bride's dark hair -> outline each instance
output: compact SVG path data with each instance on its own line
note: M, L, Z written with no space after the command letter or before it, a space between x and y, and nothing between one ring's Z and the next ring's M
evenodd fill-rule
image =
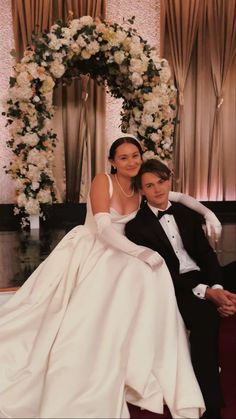
M113 142L110 148L109 153L108 159L110 160L114 160L116 152L116 149L121 145L126 143L135 145L139 151L139 152L142 157L142 149L140 144L139 141L134 138L126 136L125 137L125 133L124 136L119 138ZM115 174L117 170L112 166L111 167L111 174Z

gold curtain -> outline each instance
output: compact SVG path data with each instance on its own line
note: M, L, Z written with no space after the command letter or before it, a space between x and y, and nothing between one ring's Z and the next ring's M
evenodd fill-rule
M92 177L99 171L105 171L105 146L104 142L105 124L105 89L97 86L93 80L86 81L74 80L70 87L60 86L54 91L54 103L56 110L52 125L57 134L59 139L55 153L54 168L54 174L56 181L56 192L58 201L79 202L86 202L88 192ZM32 33L38 34L44 30L49 29L54 22L59 19L64 21L69 17L69 13L73 12L73 18L78 18L85 15L105 17L106 0L50 0L12 0L13 27L17 56L20 60L27 45L30 45ZM89 99L84 100L86 91Z
M223 114L222 110L224 106L224 92L229 74L236 51L236 2L233 0L208 0L207 9L207 21L209 33L209 50L211 62L212 78L216 98L216 102L212 136L210 140L210 151L212 157L209 172L209 183L208 188L210 200L212 196L211 186L214 182L217 186L216 191L213 191L217 199L222 199L224 192L223 170L224 164L223 141L224 141L223 128Z
M192 51L199 23L200 0L185 0L184 2L181 0L162 0L165 4L166 24L168 28L169 42L172 63L178 91L178 105L177 119L179 122L176 126L175 151L175 170L177 175L175 179L177 189L182 190L184 184L186 192L189 192L189 187L188 183L189 179L188 172L188 168L186 164L186 157L188 145L188 141L185 135L185 109L184 94L185 86L190 64Z
M175 135L175 151L174 160L176 176L175 189L188 193L202 200L236 200L236 144L235 140L236 122L234 117L236 110L236 54L235 25L236 17L235 12L236 0L192 0L188 2L181 0L164 0L165 6L162 10L161 19L165 21L164 39L162 39L163 53L172 65L178 91L183 93L184 100L179 108L179 121ZM193 21L193 28L195 35L192 44L186 41L183 32L189 27L191 13L198 7L197 22ZM179 46L183 51L179 52L180 57L184 57L186 47L189 48L181 75L177 66L179 57L176 52ZM184 92L182 83L183 71L185 76ZM185 6L190 11L184 11Z

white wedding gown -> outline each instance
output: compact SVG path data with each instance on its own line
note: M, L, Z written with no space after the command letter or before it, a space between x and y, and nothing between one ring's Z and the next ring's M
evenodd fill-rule
M163 413L163 398L174 418L198 418L204 410L204 402L192 368L184 325L177 308L171 278L165 265L153 271L148 265L134 257L107 246L95 236L96 226L89 207L85 226L77 226L65 236L49 256L35 271L17 293L0 308L0 418L129 418L127 401L154 412ZM124 216L111 209L113 227L123 233L125 223L135 216L135 212Z

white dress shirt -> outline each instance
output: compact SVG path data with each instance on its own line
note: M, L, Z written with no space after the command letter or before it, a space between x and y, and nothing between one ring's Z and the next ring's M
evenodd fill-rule
M180 274L195 270L200 271L200 268L196 263L189 255L185 249L183 243L179 230L174 217L172 214L164 214L159 221L166 234L179 261L179 270ZM209 286L205 284L199 284L194 288L192 289L193 293L199 298L204 299L205 297L206 288ZM163 209L159 209L152 206L148 202L148 205L152 212L157 216L159 211L163 211ZM214 288L224 288L220 285L216 284L211 287ZM172 205L169 201L166 210Z

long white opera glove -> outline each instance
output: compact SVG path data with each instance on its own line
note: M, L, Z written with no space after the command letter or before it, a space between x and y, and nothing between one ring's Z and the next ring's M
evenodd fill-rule
M207 234L210 237L217 242L221 235L222 230L222 226L220 222L214 213L208 208L199 202L199 201L192 197L188 195L179 192L175 192L171 191L169 194L169 198L170 200L175 202L179 202L202 215L205 219Z
M104 242L111 247L126 253L130 255L138 258L148 264L152 268L159 266L163 263L163 258L156 252L144 246L137 245L131 241L126 237L118 232L112 227L111 216L109 213L98 213L94 215L97 226L97 234L99 238Z

